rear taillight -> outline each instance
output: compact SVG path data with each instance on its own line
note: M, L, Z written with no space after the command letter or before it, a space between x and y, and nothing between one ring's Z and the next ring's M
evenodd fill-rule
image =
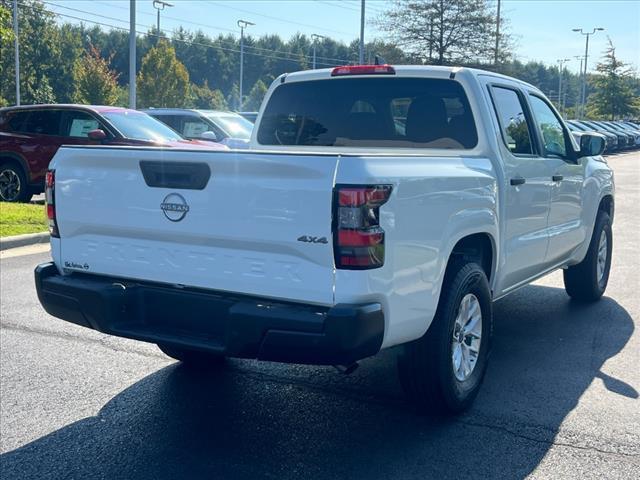
M59 238L59 235L56 218L55 201L55 170L48 170L46 173L45 185L46 211L48 220L49 230L51 237Z
M336 268L345 269L369 269L381 267L384 263L385 243L385 231L380 227L379 207L388 201L392 189L391 185L357 186L350 186L342 185L335 188L334 205L334 252Z

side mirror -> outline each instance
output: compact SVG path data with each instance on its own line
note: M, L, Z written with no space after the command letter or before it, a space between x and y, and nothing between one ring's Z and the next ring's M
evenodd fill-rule
M219 140L215 132L211 131L205 131L200 134L200 138L204 140L214 141L214 142Z
M591 156L597 156L602 154L605 148L606 144L604 136L597 134L590 133L586 133L581 136L580 141L580 150L579 155L580 157Z
M107 137L106 133L101 129L96 129L89 131L87 134L88 138L95 141L101 141L106 139Z

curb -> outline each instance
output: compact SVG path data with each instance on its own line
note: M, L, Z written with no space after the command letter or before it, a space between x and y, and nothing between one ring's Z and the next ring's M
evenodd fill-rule
M19 247L41 243L45 243L49 241L50 236L48 232L39 233L18 235L0 238L0 251L9 249Z

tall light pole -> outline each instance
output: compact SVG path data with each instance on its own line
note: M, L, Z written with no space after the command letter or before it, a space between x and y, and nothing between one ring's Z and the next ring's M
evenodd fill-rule
M130 0L130 20L129 43L129 108L134 109L136 108L136 29L136 7L135 0Z
M559 65L559 76L558 99L558 103L560 112L563 117L564 115L564 110L562 98L562 85L564 68L564 64L570 61L570 59L566 58L564 59L558 59L557 62Z
M578 72L578 76L580 83L580 89L582 84L583 64L584 58L582 55L578 55L573 57L574 59L579 60L580 63ZM575 108L575 114L576 118L580 118L580 100L579 96L576 97Z
M500 22L501 4L501 0L497 0L497 10L496 29L495 52L494 61L494 65L498 65L499 51L500 29Z
M578 32L586 37L585 47L584 64L584 74L582 79L581 102L581 117L583 117L585 112L586 102L586 89L587 67L588 59L589 37L594 34L598 31L602 31L605 29L600 27L596 27L590 32L586 32L581 28L575 28L571 31Z
M16 105L21 105L20 92L20 71L19 48L19 36L18 13L18 5L17 0L13 0L13 18L14 36L15 58L15 79L16 101Z
M242 111L243 101L243 67L244 45L244 28L255 25L255 23L243 20L238 20L237 23L238 26L241 30L240 55L240 71L239 86L239 90L238 111Z
M322 35L317 34L313 33L315 34L311 34L311 36L313 43L313 55L312 68L316 70L316 51L317 41L320 39L325 39L326 37Z
M153 0L153 6L157 11L157 36L158 34L157 42L161 41L160 40L160 36L161 32L160 27L160 12L166 8L164 7L173 7L174 5L170 3L163 0Z
M361 17L360 34L359 57L359 63L360 65L364 64L364 39L365 17L365 0L361 0Z

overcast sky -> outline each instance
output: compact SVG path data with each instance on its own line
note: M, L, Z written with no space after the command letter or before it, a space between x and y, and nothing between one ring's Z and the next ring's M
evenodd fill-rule
M597 33L590 39L589 60L590 71L602 54L609 36L612 40L619 58L637 68L640 64L640 0L502 0L502 10L510 25L509 30L516 40L516 58L523 61L538 60L551 65L561 58L572 58L569 69L577 70L579 62L572 57L584 54L584 37L570 30L577 27L590 31L594 27L603 27L606 31ZM168 0L175 5L162 12L161 29L171 31L181 25L190 30L201 29L210 35L237 33L236 21L243 18L256 24L247 30L248 35L277 34L287 38L297 32L308 34L317 33L347 42L358 38L360 25L360 0L180 0ZM128 28L129 0L45 0L48 8L67 17L59 17L61 21L78 22L74 17L116 26ZM391 2L380 0L366 0L366 39L385 36L375 27L374 20L381 15ZM151 0L137 0L137 16L138 30L145 31L156 22L156 13Z

